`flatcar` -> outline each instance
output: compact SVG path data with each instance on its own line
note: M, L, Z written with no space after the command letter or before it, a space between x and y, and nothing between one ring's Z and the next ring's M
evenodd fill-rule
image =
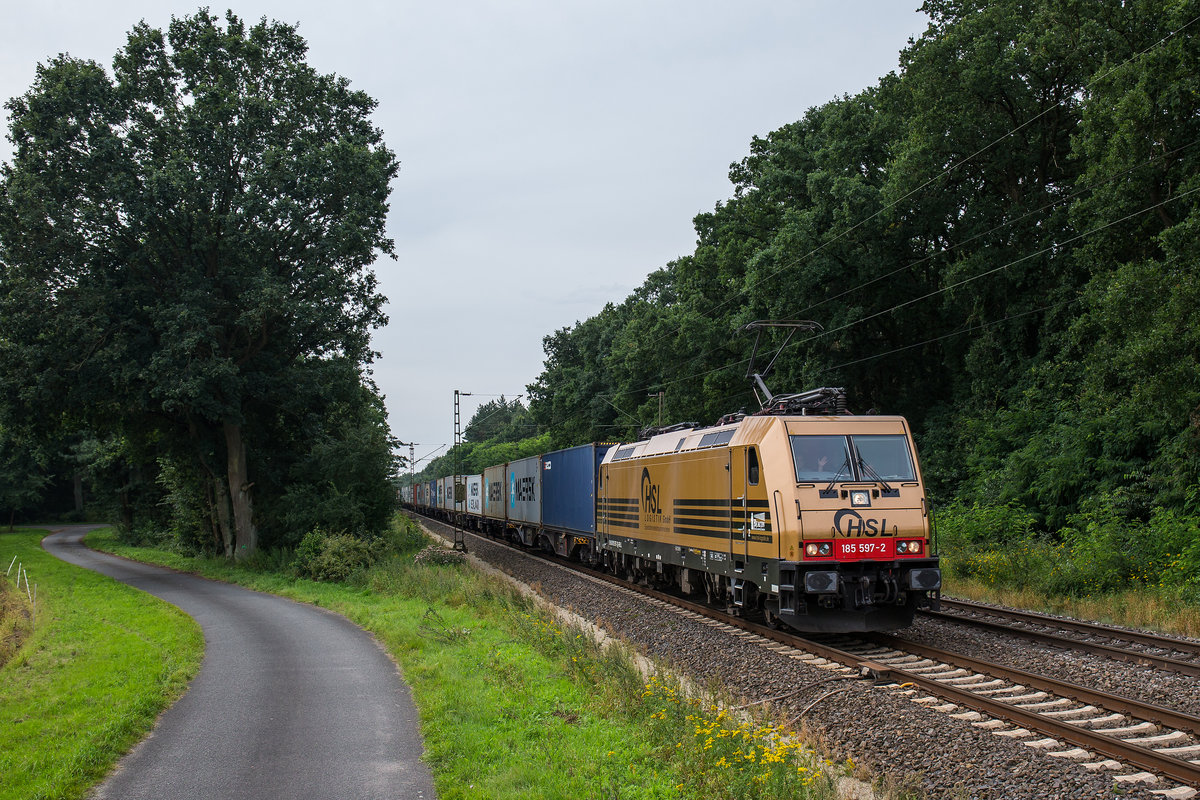
M823 389L784 398L753 415L731 417L714 426L680 425L652 431L639 441L609 445L589 444L491 467L479 476L461 476L467 502L454 504L453 478L441 482L440 503L418 507L471 527L605 568L622 577L705 598L732 611L805 632L841 632L896 629L910 624L917 607L938 605L942 577L933 541L930 510L909 425L902 417L846 414L842 390Z

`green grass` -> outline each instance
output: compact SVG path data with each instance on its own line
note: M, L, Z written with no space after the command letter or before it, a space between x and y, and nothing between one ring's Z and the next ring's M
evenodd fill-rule
M585 632L563 628L501 579L480 574L468 565L414 564L411 554L387 559L345 583L305 581L278 570L279 559L254 567L121 545L111 534L89 536L89 544L130 557L186 569L325 607L342 614L375 634L398 662L419 708L427 755L440 800L499 798L628 798L832 798L830 772L841 771L768 726L769 720L732 720L717 711L712 698L684 698L678 688L658 681L648 685L628 653L614 647L601 648Z
M39 543L47 531L0 532L1 571L15 555L37 587L37 609L32 632L0 672L0 800L32 800L82 797L86 790L105 775L118 758L150 730L158 714L183 692L202 659L203 640L198 626L178 609L101 575L61 562L43 551Z
M1185 636L1200 637L1200 607L1172 596L1172 591L1159 589L1144 589L1117 591L1082 597L1051 595L1028 586L1016 587L974 577L957 577L945 572L945 596L990 603L1103 623L1150 630Z

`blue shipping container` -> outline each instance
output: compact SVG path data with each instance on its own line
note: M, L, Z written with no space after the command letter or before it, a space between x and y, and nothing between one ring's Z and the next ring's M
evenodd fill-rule
M542 458L542 523L544 527L557 530L595 534L595 502L599 466L611 445L588 444L544 454Z

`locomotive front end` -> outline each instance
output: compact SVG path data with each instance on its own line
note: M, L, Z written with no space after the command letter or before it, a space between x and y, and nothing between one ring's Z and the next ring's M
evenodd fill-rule
M942 578L933 545L929 508L912 439L906 421L901 417L804 416L783 419L786 448L776 435L771 462L772 482L782 496L785 516L793 517L781 530L777 613L782 623L808 631L833 632L896 629L910 624L917 607L937 606Z

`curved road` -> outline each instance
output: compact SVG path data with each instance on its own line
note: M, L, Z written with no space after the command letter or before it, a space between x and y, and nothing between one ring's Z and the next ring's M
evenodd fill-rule
M80 544L88 526L57 531L42 542L45 549L60 559L108 575L175 604L201 624L207 647L201 668L186 694L161 717L151 735L122 760L117 769L91 796L116 800L302 800L375 800L405 798L432 800L435 796L429 771L419 759L422 752L417 713L393 663L370 636L339 615L280 598L99 553Z

